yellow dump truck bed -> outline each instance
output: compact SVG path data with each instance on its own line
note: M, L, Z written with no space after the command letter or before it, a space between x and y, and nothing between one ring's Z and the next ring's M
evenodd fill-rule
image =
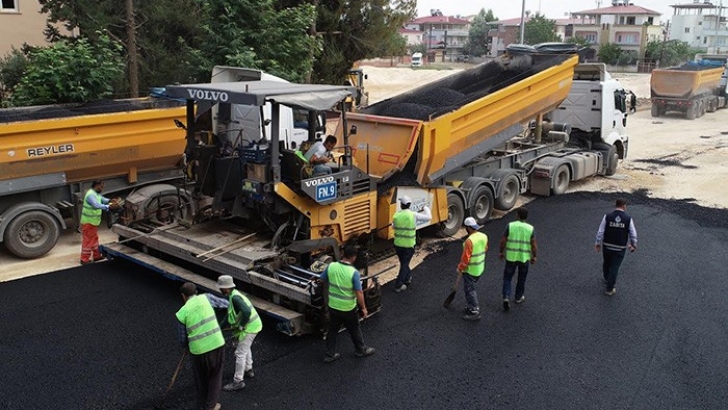
M719 84L724 70L723 66L714 68L697 70L687 70L678 68L670 69L657 69L652 71L650 84L652 97L683 99L689 99L695 96L712 92Z
M578 63L578 57L574 56L558 64L523 79L454 110L427 121L414 120L356 113L347 114L348 127L357 126L357 134L349 136L353 155L361 168L366 170L370 175L383 181L405 168L412 157L416 153L416 163L412 172L416 177L416 183L425 187L450 171L457 168L498 146L513 136L512 131L539 114L553 110L567 97L573 80L574 68ZM340 129L336 132L341 135Z
M173 167L178 164L185 146L185 133L174 125L174 119L185 120L185 107L164 108L48 119L0 123L0 181L59 172L65 173L68 182L128 174L130 182L134 182L137 173Z

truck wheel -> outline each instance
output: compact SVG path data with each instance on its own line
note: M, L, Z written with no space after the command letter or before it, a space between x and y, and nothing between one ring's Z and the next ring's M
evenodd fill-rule
M472 192L470 203L471 205L469 209L469 216L473 217L480 226L489 220L492 212L494 201L492 191L486 186L480 186Z
M151 200L148 204L144 212L144 215L154 222L164 225L169 224L174 222L175 218L180 218L184 220L188 219L192 212L189 204L184 200L182 200L183 204L180 208L180 198L175 195L163 195Z
M570 180L570 172L568 166L562 163L556 170L552 179L552 191L554 195L559 195L564 194L567 190L569 186Z
M651 108L651 113L652 117L660 117L660 115L661 115L659 106L657 104L653 104Z
M700 106L700 115L698 116L702 117L706 112L707 108L706 109L707 102L703 101L701 101Z
M37 258L49 252L55 245L59 237L60 229L59 224L53 216L43 211L29 211L16 216L7 227L4 237L4 241L8 250L13 254L21 258L30 259Z
M696 118L697 112L697 106L695 105L693 105L687 109L686 112L685 117L686 115L686 119L693 120Z
M514 207L520 195L520 183L518 177L512 173L506 177L502 182L500 186L500 192L498 196L495 200L495 208L504 211L508 211Z
M437 234L441 237L447 237L455 235L461 229L465 216L465 208L462 200L456 193L450 193L447 195L448 209L448 219L444 222L440 222Z

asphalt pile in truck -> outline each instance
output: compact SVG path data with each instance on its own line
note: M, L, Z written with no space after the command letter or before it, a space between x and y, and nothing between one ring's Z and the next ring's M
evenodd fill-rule
M104 99L78 104L66 104L13 108L0 110L0 123L38 120L56 118L63 118L87 115L135 111L153 108L162 108L182 104L169 100L116 100Z
M529 55L521 55L506 59L501 59L492 61L416 89L412 91L370 106L363 112L370 114L419 120L428 120L445 114L481 98L564 61L568 56L556 55L543 61L537 61Z

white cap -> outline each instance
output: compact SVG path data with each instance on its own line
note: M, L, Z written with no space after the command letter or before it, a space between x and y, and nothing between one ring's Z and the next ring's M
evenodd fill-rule
M235 285L232 276L227 275L223 275L218 278L217 283L218 288L222 289L226 289L235 288Z
M466 217L463 223L465 227L466 226L476 230L478 230L482 227L481 226L477 224L476 220L472 217Z
M399 202L404 205L412 204L412 201L410 197L405 195L399 198Z

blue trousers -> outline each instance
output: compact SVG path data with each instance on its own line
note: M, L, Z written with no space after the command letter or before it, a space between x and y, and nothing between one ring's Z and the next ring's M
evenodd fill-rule
M512 279L515 274L516 270L518 270L518 275L515 294L515 299L518 299L525 294L525 285L528 273L530 263L528 261L524 262L516 262L506 261L503 277L503 285L502 292L504 298L510 298L512 282Z
M479 305L475 288L475 284L479 279L481 277L476 277L471 275L467 273L463 273L462 276L464 294L466 302L466 306L468 310L472 313L479 313Z
M399 287L403 284L409 284L412 279L411 274L410 263L412 258L414 254L414 248L407 248L395 246L395 250L399 260L400 266L399 273L396 279L395 283L395 287Z
M606 286L607 291L611 291L615 286L619 270L625 256L626 250L615 251L609 250L603 247L602 251L603 255L603 276L607 283Z

